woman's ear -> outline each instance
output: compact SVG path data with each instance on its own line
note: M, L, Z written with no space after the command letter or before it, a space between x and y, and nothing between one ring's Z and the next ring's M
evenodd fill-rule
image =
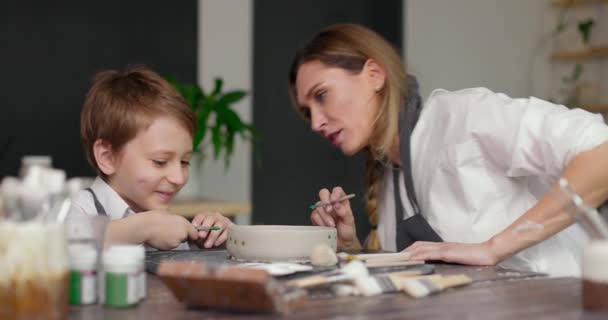
M377 93L383 88L386 81L386 73L383 67L376 62L376 61L372 59L368 59L364 66L364 71L371 85Z
M114 153L112 146L107 140L99 139L94 142L93 148L93 152L97 166L106 176L112 175L116 170L116 162L117 158Z

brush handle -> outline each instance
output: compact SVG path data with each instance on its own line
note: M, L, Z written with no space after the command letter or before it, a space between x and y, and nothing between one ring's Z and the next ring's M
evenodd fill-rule
M308 207L311 209L315 209L319 207L330 205L339 202L350 199L355 197L355 194L351 194L343 196L342 197L336 200L327 202L328 201L325 201L319 202Z
M304 278L291 280L287 282L287 285L301 288L305 288L312 287L325 284L328 283L328 279L324 276L319 275L315 275L315 276L306 277Z
M441 287L443 289L464 285L468 284L472 282L471 278L463 274L458 274L460 275L454 275L444 276L437 280L435 280L435 283Z

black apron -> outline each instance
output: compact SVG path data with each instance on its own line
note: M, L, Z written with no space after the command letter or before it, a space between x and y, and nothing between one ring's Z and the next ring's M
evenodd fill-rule
M415 194L412 174L411 163L410 137L418 120L422 106L421 100L418 91L418 84L414 76L408 76L408 101L406 106L399 112L399 127L401 166L404 176L404 183L409 201L414 212L412 216L404 220L404 208L401 199L399 189L399 169L393 168L393 179L395 202L396 234L396 247L399 252L417 241L442 242L441 238L429 224L421 213L418 204Z

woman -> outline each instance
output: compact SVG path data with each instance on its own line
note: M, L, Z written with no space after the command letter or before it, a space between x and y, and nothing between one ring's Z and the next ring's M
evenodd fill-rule
M422 106L415 78L406 76L405 69L394 48L373 31L357 25L343 24L326 28L296 54L289 75L290 93L297 109L310 124L312 130L328 140L348 156L364 151L367 155L366 210L373 229L367 241L368 247L389 250L405 249L412 259L435 260L473 265L500 265L559 275L579 275L580 254L589 237L563 208L556 182L563 175L588 205L597 206L608 199L608 128L599 116L577 109L573 110L534 98L513 99L484 88L475 88L458 91L434 90ZM361 248L356 236L353 215L347 200L315 209L310 216L314 225L337 227L340 248ZM340 186L331 191L324 189L319 192L320 201L336 200L346 193Z

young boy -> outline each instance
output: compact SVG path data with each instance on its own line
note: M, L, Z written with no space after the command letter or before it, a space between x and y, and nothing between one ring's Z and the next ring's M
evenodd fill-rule
M104 243L106 247L115 244L143 244L160 250L183 249L189 248L187 241L195 242L199 247L209 248L223 244L227 237L227 227L232 224L230 220L218 213L197 215L191 224L184 218L167 212L168 203L188 180L188 166L193 150L192 141L196 123L195 114L173 87L152 70L140 66L129 68L122 72L111 70L98 73L87 95L81 115L81 137L88 161L99 174L90 188L80 191L73 199L68 218L85 215L108 215L112 220L107 226ZM219 226L221 231L197 231L198 226Z

